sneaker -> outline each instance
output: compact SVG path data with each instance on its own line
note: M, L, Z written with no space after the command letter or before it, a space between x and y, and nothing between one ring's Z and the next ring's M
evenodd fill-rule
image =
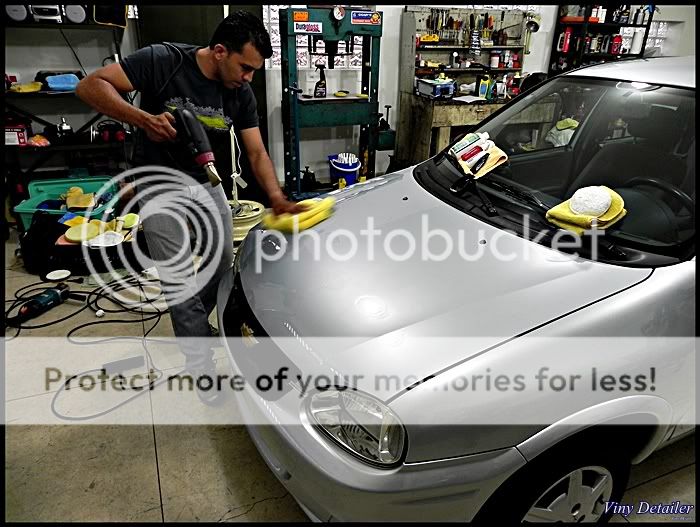
M195 382L195 390L201 402L209 406L219 406L225 399L224 383L219 391L216 386L217 375L215 362L211 360L204 365L190 370L190 372ZM206 377L203 381L197 382L202 377ZM202 388L199 384L203 384Z

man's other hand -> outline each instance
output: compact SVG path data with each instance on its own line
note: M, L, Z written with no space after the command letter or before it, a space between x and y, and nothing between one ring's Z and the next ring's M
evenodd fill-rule
M170 112L165 112L158 115L151 115L144 124L143 128L147 136L152 141L157 142L174 141L178 133L172 125L175 123L175 118Z
M308 209L308 205L300 205L299 203L288 201L285 196L281 196L271 200L271 204L274 212L277 216L284 213L296 214L300 213Z

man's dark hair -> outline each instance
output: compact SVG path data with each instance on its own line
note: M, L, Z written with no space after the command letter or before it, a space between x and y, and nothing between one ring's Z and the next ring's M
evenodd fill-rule
M221 44L225 46L229 52L234 52L241 53L243 48L246 43L250 42L265 59L272 57L272 49L269 35L262 21L252 14L244 11L237 11L230 14L219 24L214 33L209 44L210 49L214 49L216 44Z

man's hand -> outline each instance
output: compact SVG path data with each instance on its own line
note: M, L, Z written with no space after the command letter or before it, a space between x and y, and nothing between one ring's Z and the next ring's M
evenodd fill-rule
M277 216L284 213L296 214L304 211L308 209L308 205L301 205L298 203L292 202L286 199L286 198L283 194L279 194L271 198L271 204L274 212Z
M175 121L175 117L170 112L165 112L159 115L149 115L146 119L142 127L146 133L147 137L152 141L157 142L173 141L177 137L177 132L172 125Z

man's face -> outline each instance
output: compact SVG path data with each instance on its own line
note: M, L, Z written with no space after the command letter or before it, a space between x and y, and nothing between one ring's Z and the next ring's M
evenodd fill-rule
M264 59L257 49L250 43L246 43L242 48L241 53L233 52L229 53L224 46L217 44L215 48L215 52L217 59L219 77L225 87L229 89L238 88L252 80L254 72L259 69L264 65Z

